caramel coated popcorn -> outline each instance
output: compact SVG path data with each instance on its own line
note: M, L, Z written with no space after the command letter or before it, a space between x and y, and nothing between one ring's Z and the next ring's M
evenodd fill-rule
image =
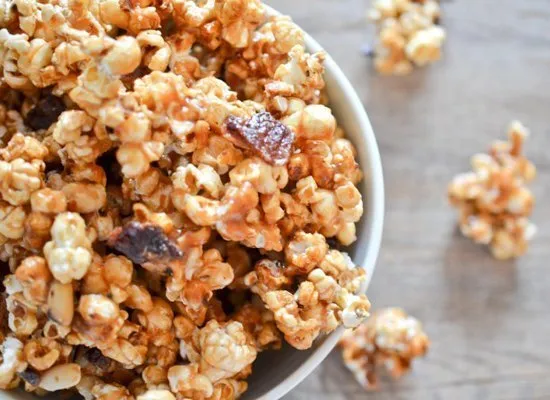
M529 219L536 200L527 185L536 177L535 165L523 155L523 145L530 132L519 122L513 121L508 128L508 141L495 141L487 154L476 154L471 159L472 171L457 175L448 186L449 202L459 210L459 226L463 235L480 244L488 245L491 252L495 258L503 260L518 257L526 253L529 242L536 233L536 227Z
M366 275L341 248L356 241L355 225L363 214L363 201L357 186L362 177L354 147L339 128L324 95L324 54L306 52L303 32L287 17L268 17L259 0L162 1L74 0L17 0L0 6L0 259L10 270L3 278L5 324L0 331L0 389L23 388L39 396L62 390L80 394L86 400L233 400L244 394L255 360L263 350L280 348L284 340L297 349L309 349L317 338L341 326L356 327L368 316L370 302L359 292Z
M344 364L353 373L359 384L368 390L376 389L378 385L380 368L386 371L394 378L399 378L410 370L413 358L425 356L430 343L419 321L398 308L388 308L374 312L368 320L356 329L346 331L340 342Z
M416 67L421 67L437 61L441 58L441 49L446 37L445 31L438 23L440 15L440 8L438 0L375 0L368 14L368 18L376 25L377 33L377 41L374 51L374 63L376 70L382 74L391 75L407 75Z

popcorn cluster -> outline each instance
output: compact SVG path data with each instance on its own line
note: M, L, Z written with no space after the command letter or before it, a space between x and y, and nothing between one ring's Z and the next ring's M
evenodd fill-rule
M463 235L481 244L487 245L495 258L503 260L522 256L528 250L528 243L536 233L536 226L528 219L534 207L535 197L526 185L536 177L536 167L523 154L523 145L530 132L519 122L511 122L508 132L508 141L497 141L492 145L488 154L477 154L472 157L471 164L473 171L457 175L448 187L449 202L459 210L459 226Z
M377 42L374 51L374 63L376 70L382 74L392 75L408 75L415 66L420 67L438 61L441 57L441 49L446 37L444 29L437 24L440 16L440 8L438 0L374 0L372 7L368 13L369 20L376 24L377 32Z
M414 358L424 356L428 349L430 342L419 321L413 317L407 315L401 308L388 308L374 312L370 318L357 329L346 331L340 342L344 364L354 375L357 381L367 390L377 389L379 378L379 369L382 368L394 378L398 378L409 371Z
M297 349L308 349L316 338L341 326L355 327L367 316L370 305L365 295L356 295L366 276L340 248L356 241L355 224L363 214L362 196L356 186L362 177L353 145L345 137L324 100L324 53L306 53L301 30L286 17L267 18L259 0L162 1L74 0L0 0L0 260L4 269L4 292L0 304L4 325L0 330L0 390L21 387L39 395L66 389L80 393L86 400L236 399L247 389L246 380L259 351L281 347L283 338Z

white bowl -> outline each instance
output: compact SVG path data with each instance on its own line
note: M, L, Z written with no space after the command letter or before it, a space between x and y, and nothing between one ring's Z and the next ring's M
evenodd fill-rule
M349 81L333 59L328 55L325 64L326 70L325 74L326 88L331 108L339 124L344 130L348 139L355 145L358 155L358 161L364 173L364 178L359 185L363 198L365 210L364 215L357 226L357 242L347 250L355 263L367 271L367 280L362 290L366 291L369 282L372 277L381 242L384 212L384 186L380 156L374 133L362 103ZM283 347L280 351L265 352L260 355L254 365L252 376L248 380L249 388L242 399L273 400L281 398L308 376L326 357L336 345L344 330L340 328L329 335L316 341L311 349L300 351L288 346ZM306 33L305 37L307 50L312 53L323 50L319 43ZM270 8L268 10L274 15L279 14Z
M365 209L364 215L357 227L357 241L348 251L354 262L365 269L367 273L367 280L362 290L366 291L374 270L381 240L384 214L384 188L381 162L377 142L365 110L354 89L341 70L329 55L325 63L326 70L325 77L326 89L330 102L330 106L340 126L345 130L347 138L352 141L357 150L359 163L364 173L364 178L359 186L363 198ZM331 334L316 341L312 347L305 351L299 351L287 345L278 351L263 352L255 363L252 376L248 380L249 388L243 397L244 400L273 400L281 398L308 376L326 357L335 346L344 331L340 328ZM18 392L0 392L0 400L35 400L35 396L20 391ZM306 45L309 52L321 51L322 47L311 37L306 34ZM54 393L46 399L53 400L59 398ZM274 15L278 13L269 8L269 12Z

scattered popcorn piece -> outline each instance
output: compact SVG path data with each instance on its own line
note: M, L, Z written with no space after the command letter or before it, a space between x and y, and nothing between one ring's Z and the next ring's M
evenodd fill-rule
M508 141L495 141L488 154L477 154L472 157L471 164L473 171L457 175L448 186L449 201L459 212L459 226L462 234L478 243L488 245L494 257L503 260L518 257L526 253L529 242L536 233L536 227L529 219L534 206L535 198L526 185L536 177L536 167L523 154L523 145L530 132L517 120L510 124L508 131Z
M413 317L407 315L401 308L388 308L374 312L370 318L356 329L346 331L340 342L344 364L352 372L359 383L367 390L376 389L378 385L380 368L386 369L393 378L398 378L409 371L414 358L425 356L429 346L429 340L422 327L421 323Z
M374 49L374 65L379 73L389 75L408 75L415 67L421 67L437 61L441 58L441 49L446 38L445 30L437 24L440 14L440 8L438 0L375 0L371 9L368 14L369 20L376 24L378 40Z

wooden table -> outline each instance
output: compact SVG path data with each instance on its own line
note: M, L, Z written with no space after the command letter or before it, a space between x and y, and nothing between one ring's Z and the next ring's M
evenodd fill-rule
M339 352L335 351L314 373L284 399L291 400L313 398L317 400L364 399L461 399L550 399L550 212L550 12L550 0L459 0L443 2L443 22L448 34L444 61L405 78L377 76L360 50L370 39L364 16L367 4L361 0L270 0L269 4L289 15L322 44L340 65L357 90L371 119L383 157L387 211L383 244L376 272L368 293L374 307L401 306L423 321L433 343L428 357L415 363L413 373L398 382L385 381L379 394L365 394L342 365ZM539 175L533 186L538 202L533 219L539 225L539 232L528 254L515 262L497 262L482 248L461 237L455 229L455 213L446 203L446 185L454 174L468 169L470 155L486 149L492 140L505 137L506 125L515 117L531 128L532 136L527 146L527 153L538 166Z

